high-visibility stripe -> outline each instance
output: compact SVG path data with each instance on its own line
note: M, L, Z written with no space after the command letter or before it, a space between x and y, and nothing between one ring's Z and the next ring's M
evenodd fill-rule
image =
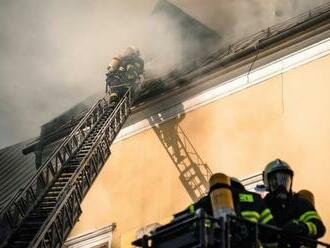
M316 213L315 214L311 214L306 216L305 217L303 220L303 222L306 222L312 219L316 219L321 220L320 216Z
M189 212L192 214L195 213L194 205L191 205L187 208L189 208Z
M256 211L242 211L241 214L243 216L252 216L258 219L260 218L260 214Z
M278 247L278 243L264 243L262 244L264 248L277 248Z
M317 219L321 221L321 218L317 215L312 215L314 216L309 216L305 218L303 222L307 222L311 220L312 219Z
M261 224L266 224L271 220L273 219L273 216L270 212L267 216L263 217L260 221Z
M259 213L255 211L242 211L241 214L244 218L253 222L258 222L258 221L260 217Z
M315 224L311 222L307 222L306 224L307 226L309 231L308 235L311 236L315 236L317 233L317 228Z
M252 222L257 223L258 223L258 219L254 217L244 217L244 219L245 219Z
M260 215L260 218L262 218L270 214L271 214L271 213L270 209L266 208Z
M299 220L305 222L309 221L311 219L319 219L320 221L320 218L316 211L308 211L306 212L302 215L300 216Z
M300 220L304 221L304 220L310 216L315 216L319 217L316 211L308 211L306 212L300 216Z
M270 210L270 209L267 208L261 213L260 218L260 222L261 224L265 224L269 222L269 221L273 219L273 216Z

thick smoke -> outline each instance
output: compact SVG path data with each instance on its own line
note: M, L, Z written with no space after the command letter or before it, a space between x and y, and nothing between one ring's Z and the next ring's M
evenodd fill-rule
M39 127L93 93L104 90L105 69L111 58L126 47L132 44L139 48L146 61L146 68L152 69L155 75L173 67L180 58L180 42L174 26L164 17L157 19L149 17L156 1L152 0L100 0L96 1L84 0L46 0L2 0L0 6L0 147L15 143L39 134ZM230 1L224 0L173 0L170 1L203 23L218 31L226 43L250 34L326 1L322 0L279 0L234 0ZM276 9L277 15L273 14Z
M201 1L197 0L173 0L171 2L184 9L184 10L221 34L223 38L222 45L232 43L232 42L250 35L268 27L284 21L298 15L322 4L330 2L329 0L229 0L205 0Z
M104 90L105 69L111 58L126 47L132 44L140 48L144 54L153 43L151 33L145 30L154 2L145 0L138 3L134 0L126 1L115 1L103 0L93 1L85 0L65 1L51 0L47 1L33 0L24 0L12 1L8 0L0 2L0 47L1 51L0 64L0 147L14 143L38 135L40 126L95 92ZM166 43L167 48L171 45Z

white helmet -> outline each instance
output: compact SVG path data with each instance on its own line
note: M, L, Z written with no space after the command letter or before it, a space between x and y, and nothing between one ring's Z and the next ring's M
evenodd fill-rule
M139 50L137 49L133 46L129 46L128 49L127 47L124 53L124 56L135 56L133 55L139 56L140 54Z

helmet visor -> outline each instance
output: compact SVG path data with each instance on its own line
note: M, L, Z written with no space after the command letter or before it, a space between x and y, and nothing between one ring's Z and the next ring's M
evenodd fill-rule
M280 171L274 173L269 176L269 181L270 191L273 192L275 191L281 186L285 188L287 192L290 192L292 183L292 177L290 173L284 171Z

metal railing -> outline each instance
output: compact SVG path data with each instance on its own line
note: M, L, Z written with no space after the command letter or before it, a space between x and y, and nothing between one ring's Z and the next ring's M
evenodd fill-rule
M330 3L326 3L321 5L299 15L278 24L271 26L245 38L241 39L225 48L220 50L213 55L213 59L220 60L229 55L237 53L252 47L257 47L259 43L270 38L280 34L284 32L294 28L302 24L312 20L315 18L323 16L326 18L329 18L330 10Z
M84 196L97 176L104 164L107 158L110 154L110 147L118 133L130 114L131 94L129 89L115 108L95 138L94 143L85 157L81 162L78 170L63 190L59 198L57 205L42 226L29 247L60 247L64 242L66 237L81 213L80 204Z
M147 98L150 98L165 91L175 89L178 85L180 86L189 84L195 79L248 55L258 54L259 50L277 42L285 38L298 33L311 27L314 25L330 18L330 3L326 3L285 21L262 30L254 34L233 42L232 44L222 47L215 52L204 57L188 63L182 66L183 67L149 81L149 87L142 92L138 100L141 105Z
M150 235L146 235L139 239L132 242L132 244L138 247L148 248L157 247L186 248L214 248L259 247L260 241L265 244L272 245L267 247L288 247L323 247L330 248L330 244L315 240L307 237L297 236L285 233L278 227L256 223L236 216L227 216L225 220L222 218L218 219L208 215L202 210L179 221L174 221L161 227L157 227Z
M242 178L240 181L244 186L247 190L252 191L256 191L259 186L259 185L263 185L262 173L257 173L248 177Z

